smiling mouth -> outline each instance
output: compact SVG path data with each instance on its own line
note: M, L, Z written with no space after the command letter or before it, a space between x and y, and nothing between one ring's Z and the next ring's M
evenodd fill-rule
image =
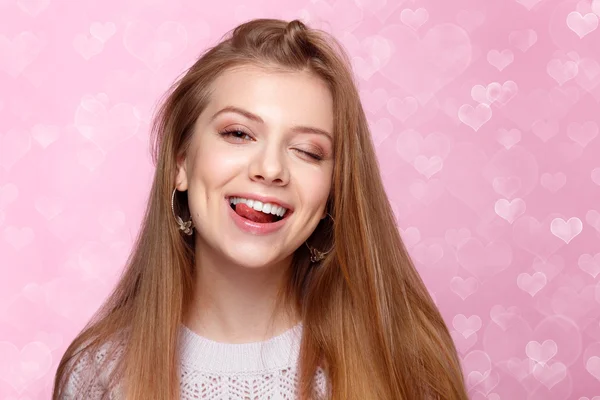
M290 209L289 211L288 209L282 217L272 214L273 216L273 220L271 223L277 222L282 220L288 217L291 213ZM236 205L232 204L234 203L229 203L229 205L232 210L237 213L236 210ZM238 214L239 215L247 219L247 218L242 215Z

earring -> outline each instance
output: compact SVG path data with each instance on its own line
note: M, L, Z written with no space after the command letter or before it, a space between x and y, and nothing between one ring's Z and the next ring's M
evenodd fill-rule
M183 221L180 217L175 214L174 209L174 196L176 191L176 187L172 192L171 206L173 214L180 230L182 230L185 234L189 235L193 235L193 230L192 219L186 222Z
M331 249L326 252L322 252L308 245L308 244L305 240L305 244L308 248L311 254L311 255L310 259L312 263L316 263L320 261L325 258L326 255L330 253L333 249L334 246L332 245ZM326 214L334 221L333 217L328 213Z

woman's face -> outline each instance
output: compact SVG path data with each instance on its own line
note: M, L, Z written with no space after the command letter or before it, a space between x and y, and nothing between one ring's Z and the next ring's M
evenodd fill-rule
M239 69L226 71L214 82L212 99L196 122L190 147L184 160L180 160L177 178L177 188L181 191L188 190L188 202L196 232L196 245L201 254L207 250L217 257L222 257L235 264L251 268L275 264L289 257L312 233L321 219L326 216L326 202L330 192L333 170L333 99L325 83L308 73L275 73L248 66ZM232 217L228 197L237 194L249 194L272 197L290 205L294 210L279 230L269 233L257 234L241 229ZM298 126L314 128L325 133L323 134L293 128ZM253 115L231 111L222 111L227 107L234 107ZM223 135L223 131L235 131L231 134ZM319 156L319 160L304 152Z

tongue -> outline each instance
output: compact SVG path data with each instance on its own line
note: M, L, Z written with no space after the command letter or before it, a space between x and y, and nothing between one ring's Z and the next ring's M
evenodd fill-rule
M238 203L235 207L235 212L239 215L248 219L254 222L264 223L268 223L275 222L276 215L271 214L267 214L260 211L257 211L243 203Z

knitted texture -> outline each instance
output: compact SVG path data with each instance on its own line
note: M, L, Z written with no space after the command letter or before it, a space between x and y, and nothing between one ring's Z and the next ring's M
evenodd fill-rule
M181 400L290 400L297 399L298 372L297 366L302 330L302 322L282 334L262 342L238 344L231 344L216 342L198 335L184 325L180 325L179 347L180 359L179 367ZM95 355L93 363L87 354L79 361L73 373L68 378L64 400L78 399L99 400L105 399L121 400L120 387L108 388L108 375L116 360L111 360L107 368L99 369L98 364L104 360L109 346L105 346ZM312 396L316 398L324 398L327 390L326 376L320 367L316 373ZM115 358L122 353L116 351ZM88 387L86 393L81 392Z
M296 388L298 382L297 371L291 367L285 369L244 374L213 374L185 368L181 372L181 399L190 400L221 399L236 400L289 400L296 399L298 395ZM325 392L325 379L323 371L319 369L316 376L316 385L312 394L314 398L321 398Z
M73 372L68 378L63 395L60 400L75 400L84 399L105 400L103 399L117 400L116 391L108 393L108 377L115 365L118 358L122 353L121 349L117 349L113 355L112 353L113 358L104 365L102 364L107 356L111 343L102 345L92 360L88 352L84 352L82 356L75 365Z

